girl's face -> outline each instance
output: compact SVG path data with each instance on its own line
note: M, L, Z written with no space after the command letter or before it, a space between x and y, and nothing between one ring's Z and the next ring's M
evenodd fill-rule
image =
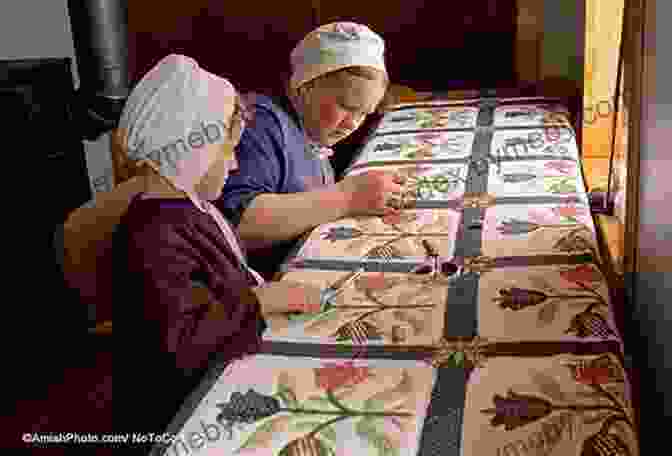
M385 89L382 79L371 80L344 72L339 73L316 80L312 86L306 88L304 95L303 112L305 128L309 136L325 145L330 146L347 137L361 125L367 115L373 113L385 94Z
M241 115L234 113L229 131L230 139L222 143L209 145L208 147L212 148L211 153L216 154L217 157L199 183L196 185L195 190L200 197L208 201L212 201L218 199L221 195L222 191L230 172L238 169L238 163L235 154L235 149L239 142L244 127L244 123ZM241 109L238 105L237 109Z

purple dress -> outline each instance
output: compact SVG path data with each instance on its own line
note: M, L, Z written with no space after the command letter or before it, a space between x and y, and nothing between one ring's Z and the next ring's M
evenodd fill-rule
M142 199L136 197L121 220L113 241L115 350L114 373L114 426L121 432L163 432L185 398L201 378L211 360L226 363L235 358L258 351L266 324L261 314L260 305L251 287L257 285L255 280L238 260L213 218L197 209L188 199ZM205 302L195 302L192 295L193 281L202 283L210 298Z

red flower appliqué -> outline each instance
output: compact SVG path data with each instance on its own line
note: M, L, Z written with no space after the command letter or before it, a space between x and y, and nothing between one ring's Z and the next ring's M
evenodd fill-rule
M390 225L394 225L402 223L402 217L400 213L393 213L382 217L382 220L384 224Z
M580 284L600 282L602 279L602 275L597 269L590 265L582 265L570 270L560 272L561 277L566 280L573 283L582 283Z
M314 369L316 380L316 385L320 388L327 390L332 390L346 386L352 386L363 382L370 376L369 367L355 367L353 361L342 363L325 363L322 367Z
M609 368L601 367L584 367L580 368L574 368L574 378L577 382L585 384L602 384L610 382L610 372Z
M368 276L360 277L357 281L356 286L358 289L365 290L374 291L383 289L387 287L387 283L383 272Z
M418 219L418 215L411 213L395 212L397 213L392 213L381 217L382 222L387 225L397 225L403 223L409 223L414 221Z
M587 215L587 209L583 207L580 207L572 203L561 205L562 206L557 206L552 210L556 215L564 217L575 217L581 215Z

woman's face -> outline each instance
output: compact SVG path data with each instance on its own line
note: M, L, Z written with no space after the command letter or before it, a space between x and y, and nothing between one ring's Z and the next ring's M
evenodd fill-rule
M303 109L304 123L307 133L313 140L317 140L323 144L330 146L347 137L361 125L367 115L373 113L385 94L385 89L382 79L371 80L344 72L339 73L316 80L314 84L305 91Z
M196 186L195 189L198 195L205 200L212 201L218 199L221 195L222 191L230 172L238 169L238 163L235 154L235 149L240 140L244 126L241 117L234 114L231 125L230 132L230 140L217 144L212 144L206 147L214 148L210 151L218 156L201 180Z

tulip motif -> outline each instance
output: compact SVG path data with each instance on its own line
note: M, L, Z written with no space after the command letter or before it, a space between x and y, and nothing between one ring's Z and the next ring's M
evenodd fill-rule
M495 414L490 423L493 427L504 425L505 430L509 431L533 422L545 417L549 415L554 409L552 404L544 399L529 395L522 395L509 390L506 397L496 394L494 398L495 409L491 409L483 410L482 413Z
M578 223L566 224L542 224L513 218L506 221L504 221L495 229L503 235L519 235L532 233L542 228L549 229L564 229L571 227L581 226L583 225Z

